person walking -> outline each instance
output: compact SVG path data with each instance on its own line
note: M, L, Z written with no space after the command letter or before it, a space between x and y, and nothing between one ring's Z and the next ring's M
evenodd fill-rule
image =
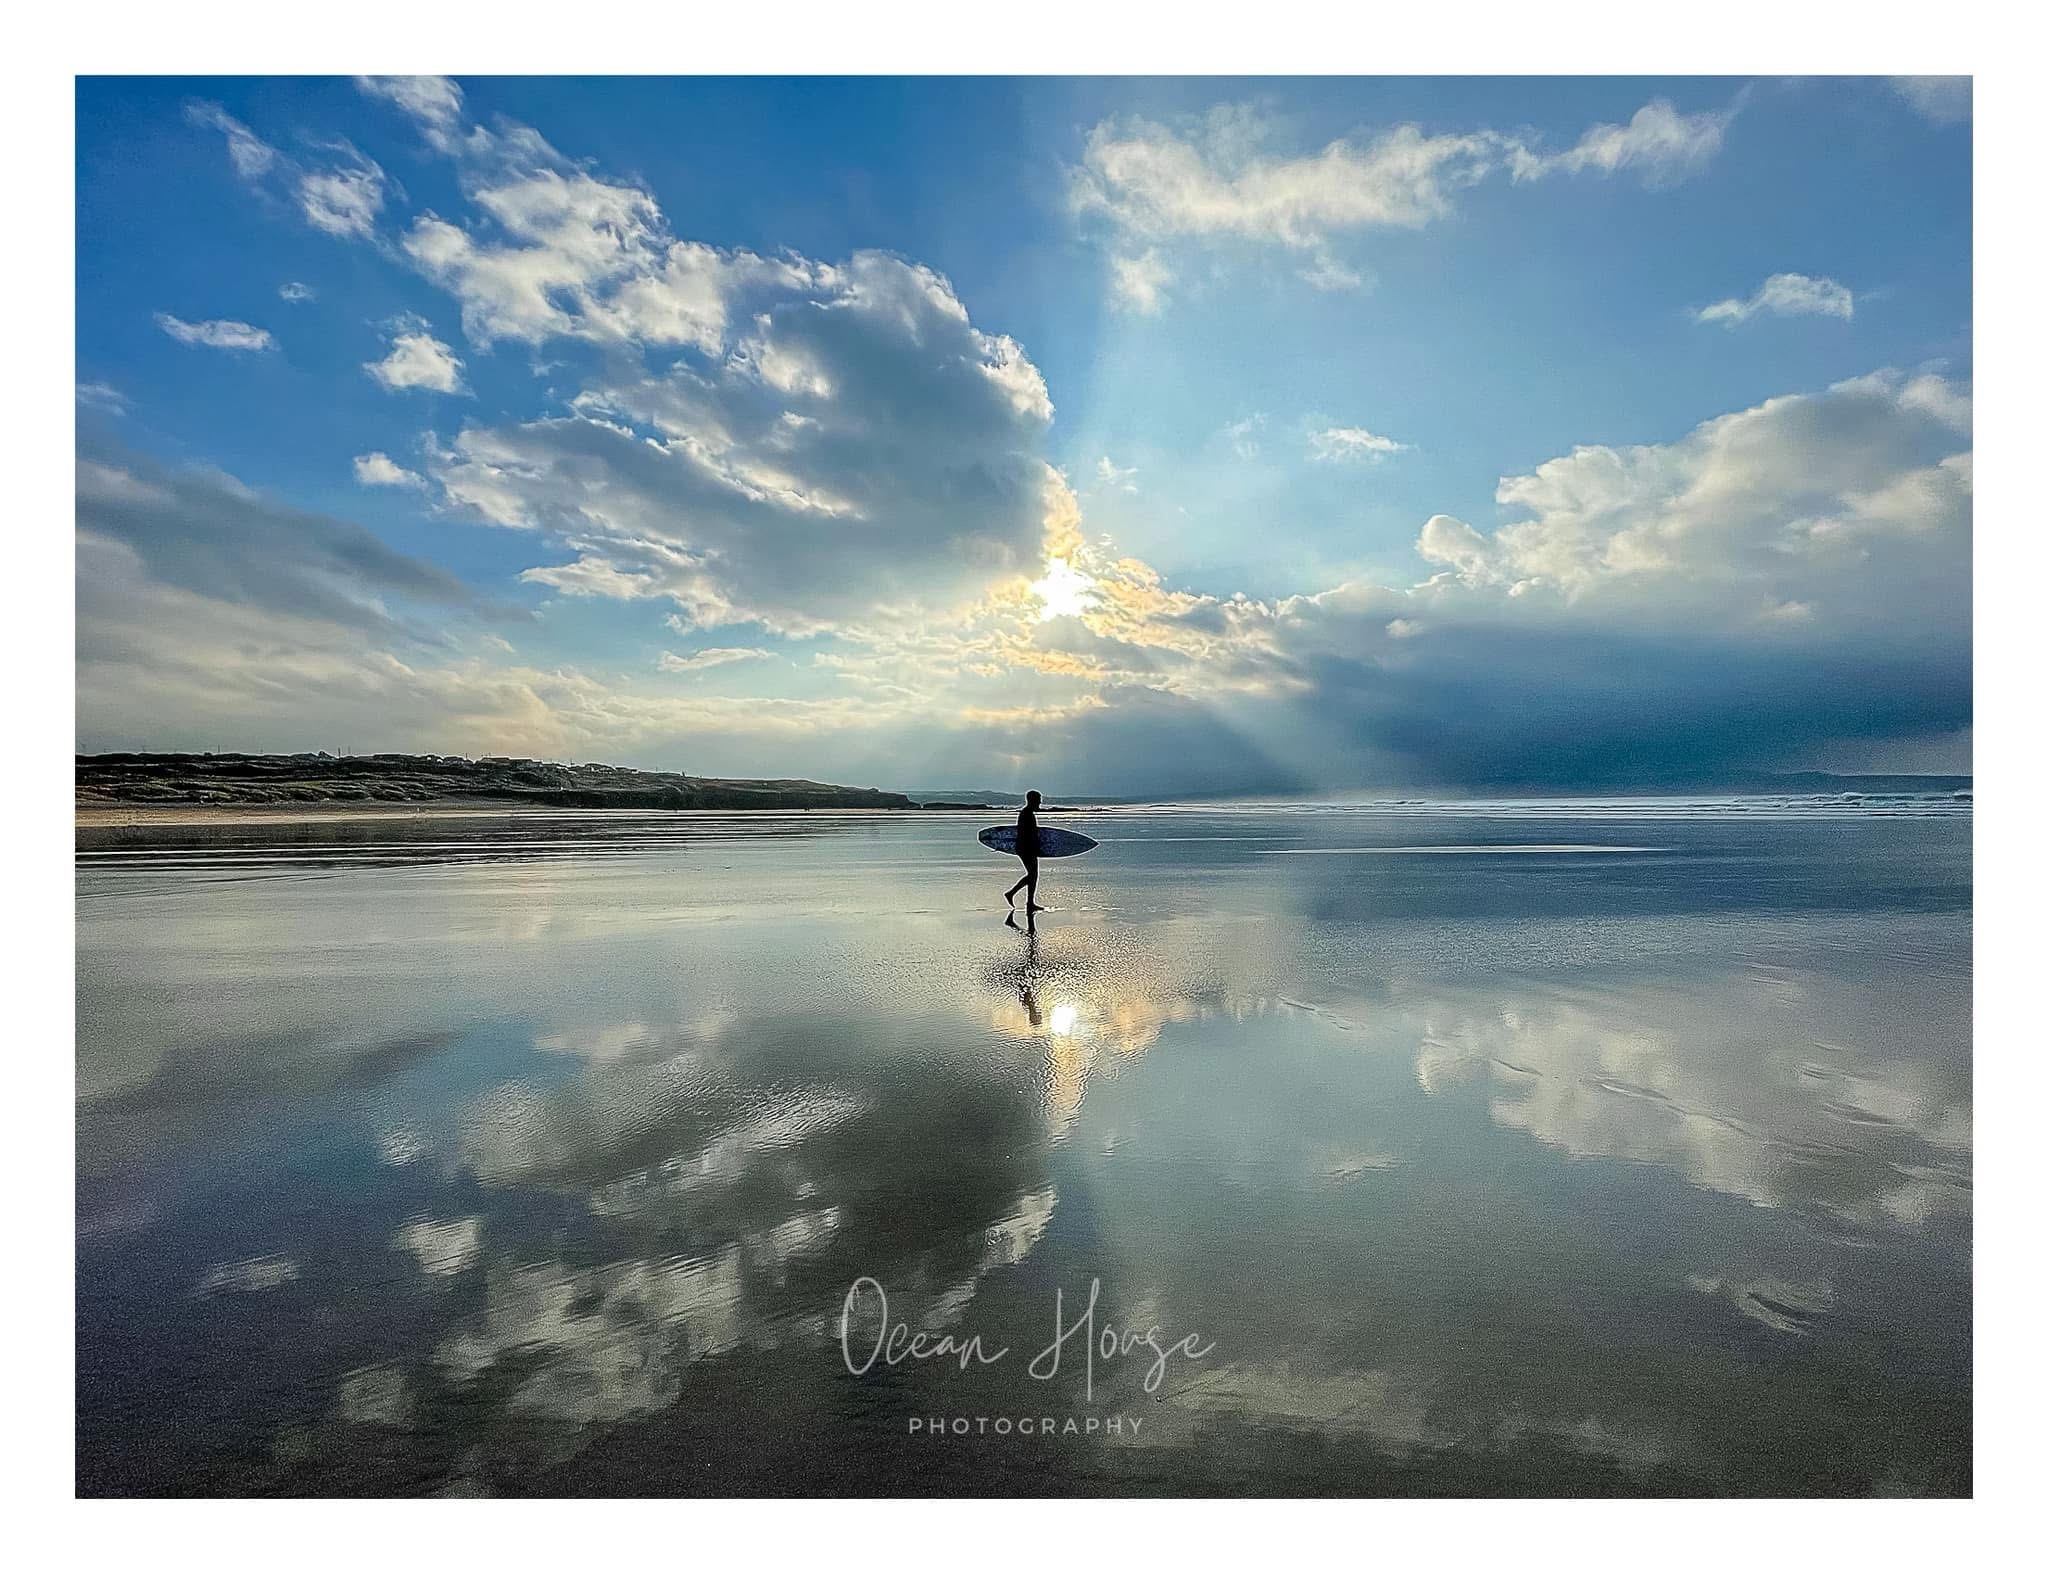
M1006 901L1014 910L1014 898L1020 889L1027 893L1027 913L1043 910L1036 900L1039 858L1039 847L1036 811L1041 801L1041 794L1036 790L1030 790L1017 820L1016 855L1024 865L1024 874L1006 893Z

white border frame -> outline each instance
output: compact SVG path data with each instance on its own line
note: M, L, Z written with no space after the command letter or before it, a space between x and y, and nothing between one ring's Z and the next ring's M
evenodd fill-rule
M1484 1555L1535 1566L1954 1562L2021 1538L2038 1453L2040 1272L2031 1259L2042 1054L2032 989L2042 860L2022 807L2040 757L2036 600L2047 585L2039 505L2019 496L2037 455L2023 428L2040 414L2040 118L2020 8L1977 3L1829 5L1731 0L1710 10L1612 2L1348 8L1273 0L1248 8L1056 2L1002 11L918 2L685 9L626 0L581 12L524 3L441 5L364 0L340 10L236 1L168 6L105 0L75 10L22 12L1 110L15 157L6 269L14 333L27 341L0 387L27 496L10 509L16 592L5 632L17 758L5 781L21 872L9 914L12 974L27 983L12 1047L31 1089L6 1156L18 1209L16 1271L0 1345L17 1364L0 1465L19 1546L61 1537L67 1563L350 1566L371 1555L413 1562L768 1559L858 1566L949 1561L1002 1567L1331 1554L1348 1562L1455 1565ZM1026 1509L1031 1534L1002 1533L1001 1510L973 1504L554 1504L501 1509L413 1504L72 1504L72 1205L47 1179L73 1167L71 933L70 777L75 720L57 652L74 645L69 534L73 265L73 74L255 74L414 70L470 74L638 74L657 64L680 74L1857 74L1899 71L1976 75L1977 290L1991 328L1974 354L1977 432L1976 760L1980 935L1976 979L1976 1504L1630 1503L1047 1504Z

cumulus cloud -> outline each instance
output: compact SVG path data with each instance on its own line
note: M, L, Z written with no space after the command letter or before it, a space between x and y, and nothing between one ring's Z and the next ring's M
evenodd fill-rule
M1375 460L1396 453L1408 451L1409 445L1372 432L1362 427L1330 427L1310 433L1309 450L1311 459L1322 462L1354 462Z
M388 354L379 361L365 363L365 370L386 389L394 392L415 389L451 394L467 392L461 379L462 362L445 343L432 336L423 325L406 325L392 334Z
M961 601L998 575L1022 572L1036 562L1051 471L1034 450L1053 412L1043 380L1015 342L975 329L947 281L926 268L866 252L838 265L799 264L734 285L738 330L717 359L677 363L660 372L615 365L592 378L566 416L462 429L428 467L452 504L491 523L546 532L576 553L574 562L537 569L531 578L571 593L668 598L699 627L753 620L795 634Z
M316 292L311 286L295 281L289 281L280 286L278 293L281 299L290 304L300 304L312 301L316 298Z
M353 462L353 476L359 485L422 488L426 483L420 475L397 464L380 450L356 456Z
M1727 298L1700 309L1695 315L1699 322L1741 323L1759 314L1782 315L1825 315L1850 320L1854 311L1854 293L1833 279L1787 272L1771 275L1749 298Z
M1894 90L1918 113L1938 127L1965 123L1971 118L1973 79L1967 76L1899 76L1891 79Z
M184 344L236 351L259 352L275 348L275 341L268 331L237 320L215 320L189 322L167 313L159 312L154 320L164 332Z
M433 149L454 160L475 220L460 224L431 211L416 217L401 243L420 271L460 300L465 334L480 347L505 339L532 344L566 336L616 344L690 346L714 354L728 347L729 298L739 290L816 287L823 276L817 266L795 258L764 258L744 250L728 251L673 236L653 194L633 184L603 178L561 155L531 128L505 124L494 130L467 124L460 87L442 78L361 79L363 90L404 110Z
M1787 600L1829 605L1837 619L1888 621L1929 599L1909 590L1944 582L1952 595L1968 560L1970 412L1967 395L1941 376L1884 373L1840 383L1820 394L1785 396L1708 422L1674 445L1584 448L1499 484L1502 507L1529 516L1478 540L1444 530L1421 545L1423 556L1451 567L1464 583L1569 600L1639 598L1644 587L1656 587L1660 619L1691 612L1729 619ZM1876 570L1888 559L1894 577L1880 586ZM1842 582L1855 584L1854 595L1829 592Z

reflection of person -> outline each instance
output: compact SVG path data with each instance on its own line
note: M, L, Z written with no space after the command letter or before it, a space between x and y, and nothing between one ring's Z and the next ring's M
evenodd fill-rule
M1006 902L1014 908L1014 897L1021 888L1027 892L1027 913L1043 909L1035 900L1038 875L1038 833L1035 813L1042 797L1036 789L1027 793L1026 803L1018 817L1016 832L1016 854L1024 866L1024 874L1006 893Z

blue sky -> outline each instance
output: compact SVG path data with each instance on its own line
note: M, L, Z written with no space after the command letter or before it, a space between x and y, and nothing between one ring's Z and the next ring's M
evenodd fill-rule
M1864 79L414 80L82 79L78 92L79 747L349 748L519 753L734 774L1105 793L1622 784L1763 768L1968 768L1971 124L1965 83Z

